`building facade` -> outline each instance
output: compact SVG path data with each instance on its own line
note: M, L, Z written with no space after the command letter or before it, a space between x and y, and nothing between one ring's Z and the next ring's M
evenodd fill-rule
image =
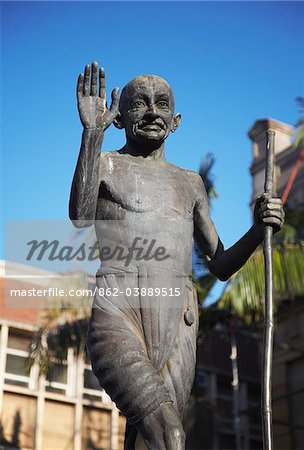
M252 142L252 148L253 158L250 170L251 171L253 188L252 191L251 205L253 205L256 198L264 192L265 168L266 131L271 130L275 132L275 157L274 180L274 192L277 196L282 197L297 161L302 162L299 166L286 201L286 207L293 210L304 212L304 164L300 157L302 149L300 146L294 146L292 142L295 131L291 125L272 119L262 119L256 121L249 131L248 134Z
M29 346L33 336L37 329L42 306L37 308L28 305L20 308L20 298L8 300L11 289L18 290L45 287L50 274L31 268L6 262L6 272L2 263L2 272L0 280L0 405L1 416L0 437L0 448L14 448L28 450L119 450L123 448L125 420L107 394L100 388L97 380L92 371L88 358L84 355L77 356L70 347L64 361L55 361L46 375L39 375L39 367L34 364L30 369L28 362Z
M275 334L275 342L273 364L273 416L274 438L274 448L280 450L291 449L300 450L304 450L304 297L295 300L283 302L278 315L278 321Z
M201 327L201 334L198 341L197 368L193 394L193 405L190 409L188 422L189 448L198 450L203 449L209 450L232 449L245 450L262 448L262 442L260 412L260 338L241 322L237 323L234 330L231 328L229 315L227 313L224 324L219 320L215 325L207 329L204 322Z

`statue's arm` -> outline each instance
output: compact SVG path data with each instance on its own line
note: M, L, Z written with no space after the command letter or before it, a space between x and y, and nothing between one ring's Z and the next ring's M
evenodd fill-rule
M263 240L263 231L265 225L271 225L276 233L282 226L284 221L284 214L281 200L276 198L268 198L264 195L257 200L254 217L254 222L251 228L229 249L225 249L217 233L214 225L210 217L207 195L201 179L197 176L195 183L196 204L194 214L194 236L197 243L206 255L208 260L208 266L211 272L224 282L242 267L257 247Z
M96 129L88 129L84 128L82 136L81 146L71 188L69 207L69 216L73 223L77 228L86 227L92 225L95 219L97 202L100 181L99 176L100 155L103 138L103 133Z
M91 67L87 65L83 74L79 75L77 86L77 93L78 109L83 128L82 138L80 151L74 175L71 189L69 207L69 216L73 223L77 228L86 227L92 225L95 219L100 179L99 172L101 148L105 130L108 128L115 118L118 112L119 95L116 87L112 92L112 101L110 109L107 108L106 103L105 74L102 68L98 69L98 64L94 62Z

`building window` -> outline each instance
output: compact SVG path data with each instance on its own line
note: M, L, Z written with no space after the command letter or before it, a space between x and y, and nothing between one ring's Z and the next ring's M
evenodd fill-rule
M52 392L61 394L65 394L67 387L68 371L68 367L67 360L61 361L55 359L51 359L51 365L47 373L45 381L45 388L47 392Z
M248 414L250 426L250 433L254 435L259 435L261 430L261 416L260 409L261 395L260 384L252 382L248 382L247 385L248 410Z
M231 434L219 434L219 448L222 449L228 450L229 449L235 449L236 447L236 443L235 436Z
M198 368L196 372L195 381L196 386L200 389L206 389L208 386L209 381L208 377L208 373L204 370Z
M233 376L229 377L222 375L217 375L217 390L218 396L222 396L225 398L229 397L229 399L232 395L232 377Z
M217 406L217 413L219 417L219 418L224 419L231 420L233 417L233 404L232 399L230 399L222 398L218 397Z
M6 355L5 379L5 383L20 386L29 387L30 379L30 375L31 371L28 362L28 357L29 353L28 350L30 343L30 336L24 335L24 330L21 335L20 330L14 329L10 329L9 331Z
M219 419L232 420L233 416L233 399L232 395L233 391L232 392L231 378L223 375L217 375L217 411Z

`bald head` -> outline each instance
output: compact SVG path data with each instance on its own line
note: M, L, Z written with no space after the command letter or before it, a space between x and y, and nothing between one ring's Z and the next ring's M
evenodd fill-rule
M119 109L119 113L115 119L114 123L117 128L125 129L126 136L128 144L132 142L132 146L137 145L141 148L152 148L152 146L161 145L168 136L171 130L173 132L178 126L181 118L180 114L174 115L174 100L172 91L170 86L163 78L153 75L141 75L130 81L123 89L120 98Z
M145 96L147 91L162 92L165 94L167 94L170 100L170 106L173 112L174 110L174 99L172 90L168 82L163 78L159 76L155 75L140 75L129 81L123 89L120 96L119 109L121 113L127 109L129 109L132 103L132 98L139 96Z

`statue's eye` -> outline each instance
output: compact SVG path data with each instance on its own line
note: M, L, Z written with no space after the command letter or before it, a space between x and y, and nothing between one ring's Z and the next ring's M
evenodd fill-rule
M157 103L157 106L161 108L168 108L169 106L167 102L165 101L161 101Z
M145 106L145 102L141 100L136 100L138 101L133 102L133 105L131 106L136 107L143 107Z

